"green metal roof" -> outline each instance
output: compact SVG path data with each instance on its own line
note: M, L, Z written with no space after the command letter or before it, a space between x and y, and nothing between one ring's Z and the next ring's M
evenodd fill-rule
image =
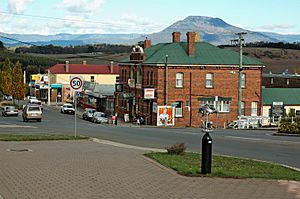
M168 55L168 64L179 64L186 65L184 64L199 65L239 65L239 53L234 51L229 50L220 48L208 43L204 42L195 42L195 54L192 56L188 56L186 51L187 47L187 42L174 42L172 43L161 43L153 46L144 50L146 57L142 64L164 64L166 55ZM258 65L262 66L263 63L249 57L243 55L243 65ZM127 59L121 63L127 63L131 60Z
M272 105L273 102L283 102L285 106L286 105L293 105L300 104L300 88L263 88L262 91L262 101L263 105Z

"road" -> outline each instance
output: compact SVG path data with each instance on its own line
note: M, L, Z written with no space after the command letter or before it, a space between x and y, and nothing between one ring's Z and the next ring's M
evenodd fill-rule
M272 136L273 131L251 130L228 130L220 129L212 133L213 143L213 153L218 154L242 157L251 158L279 163L294 167L300 168L300 137ZM177 142L184 142L187 146L189 150L200 152L201 141L203 134L199 129L193 128L161 128L135 127L94 124L90 122L77 118L77 134L99 138L137 146L157 148L164 148ZM50 107L44 107L44 117L42 122L30 122L26 123L22 122L21 116L15 117L0 117L0 133L25 133L29 134L40 133L45 133L74 134L74 115L69 115L61 114L57 109Z

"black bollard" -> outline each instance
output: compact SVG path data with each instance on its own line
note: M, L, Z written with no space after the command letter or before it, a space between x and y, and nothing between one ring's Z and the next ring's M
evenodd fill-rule
M212 154L212 139L208 132L206 132L202 139L202 157L201 170L201 174L206 174L211 173Z

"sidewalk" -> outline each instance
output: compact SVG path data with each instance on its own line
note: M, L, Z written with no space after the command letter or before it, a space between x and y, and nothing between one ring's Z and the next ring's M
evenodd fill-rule
M256 179L241 179L198 177L183 177L168 169L144 157L142 154L147 152L146 150L125 148L117 145L115 146L87 141L43 141L41 142L0 142L0 197L5 199L16 198L20 199L25 198L35 199L48 198L93 199L103 198L108 199L112 198L137 199L151 198L156 199L183 199L195 198L212 199L285 199L300 198L300 182ZM10 151L6 149L18 149L21 151ZM20 149L30 149L30 151L25 151Z

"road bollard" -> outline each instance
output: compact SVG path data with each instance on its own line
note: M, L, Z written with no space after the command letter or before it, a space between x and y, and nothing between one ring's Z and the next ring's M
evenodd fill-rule
M202 139L202 155L201 170L201 174L207 174L211 173L212 154L212 139L208 132L206 132Z

